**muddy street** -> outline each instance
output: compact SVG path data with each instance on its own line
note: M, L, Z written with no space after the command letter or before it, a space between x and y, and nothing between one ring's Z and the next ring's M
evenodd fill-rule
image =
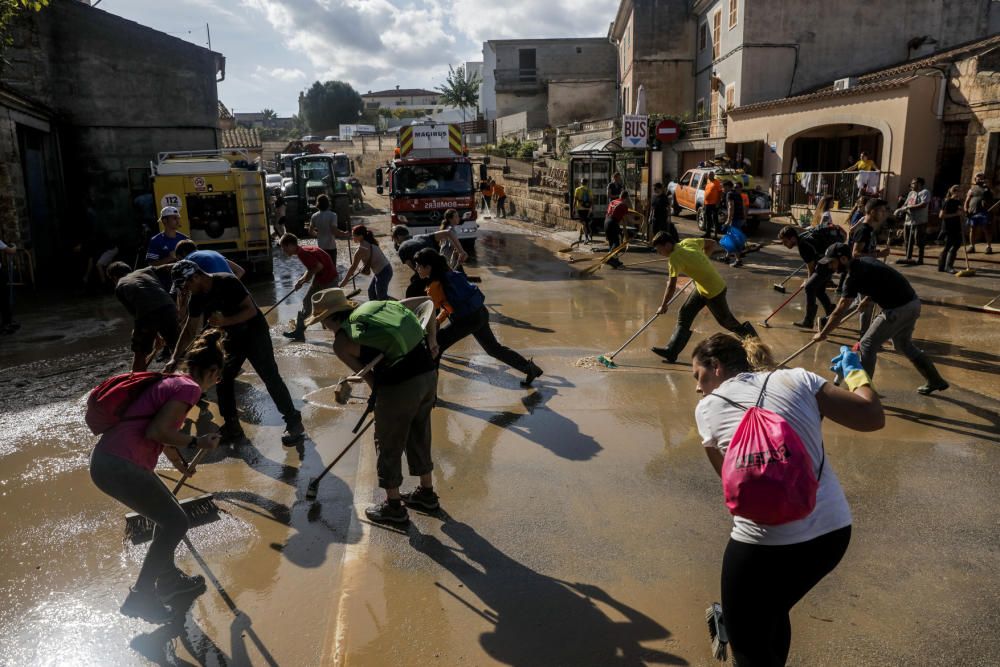
M238 381L238 400L248 443L213 451L182 495L210 490L221 510L218 519L191 529L177 557L181 569L206 576L208 588L162 627L127 618L117 612L144 555L145 545L123 545L124 508L93 487L87 468L95 440L82 420L87 390L109 374L127 371L129 318L113 297L25 307L24 330L0 347L0 575L5 595L0 610L0 664L411 665L711 665L704 609L719 596L719 569L731 521L694 423L695 391L687 349L678 364L665 364L648 350L669 338L677 312L674 308L605 369L595 358L616 348L656 312L665 282L666 260L584 278L556 252L568 239L493 220L485 223L468 273L480 277L494 330L503 343L534 359L546 372L530 389L468 337L444 354L433 417L434 483L444 509L431 515L412 512L408 527L388 528L367 522L361 510L383 493L376 488L374 444L369 433L323 481L316 501L305 500L307 483L342 449L364 408L364 395L337 406L332 387L347 369L332 353L330 333L310 328L305 343L289 342L279 335L300 305L296 294L268 317L279 368L302 414L308 437L298 449L281 447L282 418L249 365ZM1000 663L1000 625L990 612L1000 598L1000 546L996 540L1000 430L997 408L1000 336L994 317L961 308L988 299L989 276L961 284L926 267L908 275L925 303L916 342L933 357L952 389L927 397L915 393L921 379L903 357L889 350L880 355L877 388L886 407L886 429L866 435L826 423L824 445L852 507L853 535L845 560L793 610L792 665L983 665ZM766 245L738 270L717 264L729 285L729 302L738 319L758 323L786 298L770 287L798 264L798 255L777 245ZM804 308L799 298L758 332L780 359L804 345L811 335L791 325ZM286 294L303 269L296 259L278 258L273 280L249 286L262 308ZM824 376L840 344L858 339L849 325L795 362ZM396 270L390 293L401 297L411 273L390 250L387 215L372 211L366 216ZM221 424L212 391L207 409L192 412L191 433L205 433ZM696 319L693 343L719 329L706 310ZM160 476L176 481L178 472L161 459ZM629 253L626 265L654 259L652 254ZM680 219L681 234L695 233L693 221Z

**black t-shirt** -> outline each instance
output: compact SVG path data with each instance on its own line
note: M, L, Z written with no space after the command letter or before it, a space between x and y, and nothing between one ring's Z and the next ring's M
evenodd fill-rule
M883 310L901 307L917 298L916 294L909 282L895 269L873 257L853 258L849 265L843 293L844 297L852 299L860 295L868 296Z
M877 240L875 236L874 229L866 223L859 223L851 235L851 244L853 248L859 245L861 246L861 252L865 254L874 254L877 248Z
M961 202L957 198L946 198L943 203L943 210L946 215L954 214L960 211Z
M170 267L148 267L129 273L119 280L115 289L115 295L133 317L141 318L159 309L169 307L175 307L174 301L170 296L166 286L170 284Z
M607 192L608 200L611 201L618 198L624 190L624 185L613 181L608 184L607 188Z
M434 238L434 234L425 234L412 237L401 243L397 251L399 258L404 263L413 259L417 253L426 248L437 250L438 246Z
M206 316L219 311L225 318L234 315L240 311L241 304L250 294L243 284L235 275L222 273L211 274L212 284L209 290L202 294L192 295L189 306L190 315L196 317Z
M731 203L732 206L732 218L730 222L737 220L745 220L744 207L743 200L741 194L733 190L727 193L725 199L726 199L727 211Z
M820 258L820 254L816 246L812 240L804 238L800 236L797 243L797 248L800 256L803 262L808 263L816 262Z
M665 194L655 195L651 203L654 220L657 223L661 224L666 223L669 213L669 197Z

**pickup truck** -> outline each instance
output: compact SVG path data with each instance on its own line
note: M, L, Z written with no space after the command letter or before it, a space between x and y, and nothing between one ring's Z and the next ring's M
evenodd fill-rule
M745 174L716 168L700 168L687 171L679 181L669 182L668 189L672 199L674 215L679 215L683 209L695 213L699 230L705 231L705 222L703 209L705 184L709 173L714 172L717 178L723 181L730 180L743 182L745 191L751 200L744 232L749 234L755 232L762 221L770 220L771 214L771 199L769 195L753 184L752 178ZM719 221L724 223L726 216L725 208L720 205Z

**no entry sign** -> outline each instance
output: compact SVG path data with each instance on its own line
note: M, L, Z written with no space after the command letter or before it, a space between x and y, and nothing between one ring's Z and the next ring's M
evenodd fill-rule
M676 121L670 119L666 119L659 122L656 127L656 138L661 142L669 142L676 141L679 136L679 127Z
M644 115L626 115L623 117L622 134L622 147L629 149L645 149L648 144L648 116Z

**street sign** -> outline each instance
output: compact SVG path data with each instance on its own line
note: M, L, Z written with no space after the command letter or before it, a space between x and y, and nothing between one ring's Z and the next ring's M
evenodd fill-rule
M205 178L200 176L193 177L193 183L194 187L197 192L204 192L207 188Z
M648 115L624 115L622 129L622 144L623 148L632 149L646 149L648 146Z
M656 139L662 142L672 142L677 140L679 136L679 126L676 121L669 119L664 119L657 124L656 129Z

